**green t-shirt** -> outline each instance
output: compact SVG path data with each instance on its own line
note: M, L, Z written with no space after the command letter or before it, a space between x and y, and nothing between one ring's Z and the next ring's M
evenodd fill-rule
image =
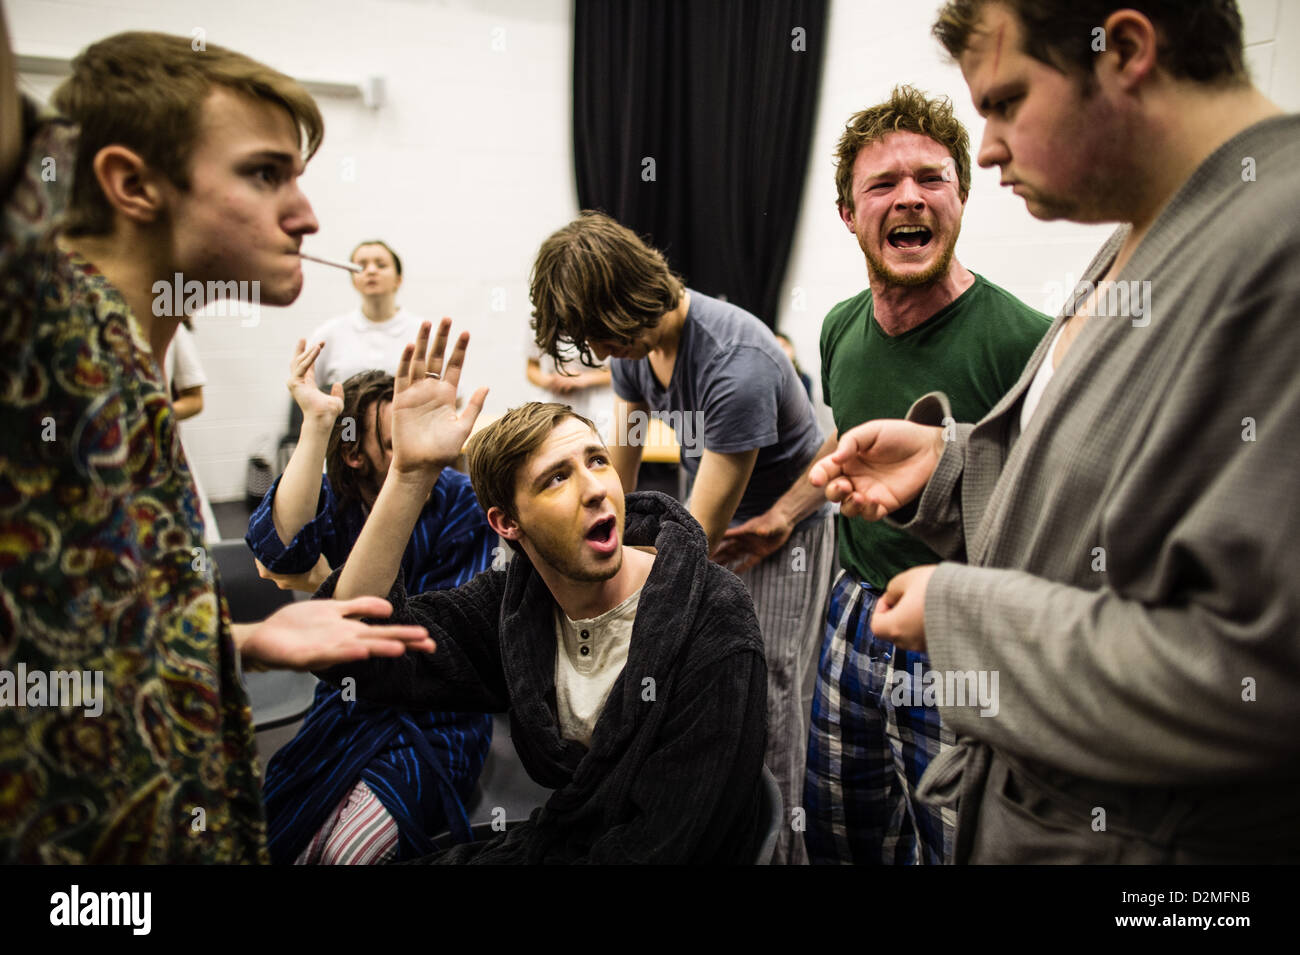
M876 322L871 289L836 305L824 320L820 344L824 401L831 407L839 434L873 418L903 418L915 399L936 389L948 395L956 422L978 422L1018 379L1028 359L1051 324L1051 319L976 274L974 284L954 301L920 325L896 337L888 337ZM916 565L937 562L939 558L920 541L883 523L838 517L840 564L880 590L897 574Z

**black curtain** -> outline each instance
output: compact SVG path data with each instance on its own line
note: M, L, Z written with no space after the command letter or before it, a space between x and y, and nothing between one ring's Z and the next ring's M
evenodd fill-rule
M582 208L600 209L651 241L693 288L743 307L773 326L802 193L819 89L828 0L575 0L574 141L578 196Z

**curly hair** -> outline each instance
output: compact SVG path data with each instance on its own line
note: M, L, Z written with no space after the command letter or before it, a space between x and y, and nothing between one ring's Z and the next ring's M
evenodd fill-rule
M895 86L888 101L858 112L850 118L836 148L836 183L839 205L853 211L853 168L861 148L879 142L893 132L911 132L926 136L948 149L954 163L960 199L964 201L969 194L971 173L968 133L962 123L956 118L951 100L946 97L931 99L919 90L907 85Z

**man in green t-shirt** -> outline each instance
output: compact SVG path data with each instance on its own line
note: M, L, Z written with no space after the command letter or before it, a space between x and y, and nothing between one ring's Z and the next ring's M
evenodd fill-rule
M852 116L837 147L838 212L866 256L869 288L834 307L824 321L821 338L823 399L832 409L836 428L816 458L835 451L839 433L872 418L902 418L916 398L939 389L949 395L956 420L979 420L1016 381L1051 320L960 264L954 254L970 180L968 136L946 99L933 100L903 85L888 101ZM870 631L871 612L891 578L910 567L938 561L925 545L891 526L842 517L838 519L840 574L831 593L811 719L805 790L806 844L812 862L941 863L952 853L952 823L912 797L926 766L952 738L939 721L943 703L923 653L899 652ZM769 511L727 532L730 548L718 558L739 562L741 568L783 547L793 526L825 498L803 475Z

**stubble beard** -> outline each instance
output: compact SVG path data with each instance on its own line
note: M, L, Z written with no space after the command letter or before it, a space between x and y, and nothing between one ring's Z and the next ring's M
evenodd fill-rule
M621 546L614 558L607 567L597 570L590 569L583 567L580 561L570 558L561 547L551 545L550 541L534 538L530 541L538 557L558 573L573 581L595 583L603 582L616 575L621 568L623 559Z
M938 257L930 267L921 272L913 273L900 273L895 271L873 253L867 243L859 242L865 255L870 273L890 285L904 287L918 287L932 284L942 279L950 267L954 254L958 235L954 235Z

